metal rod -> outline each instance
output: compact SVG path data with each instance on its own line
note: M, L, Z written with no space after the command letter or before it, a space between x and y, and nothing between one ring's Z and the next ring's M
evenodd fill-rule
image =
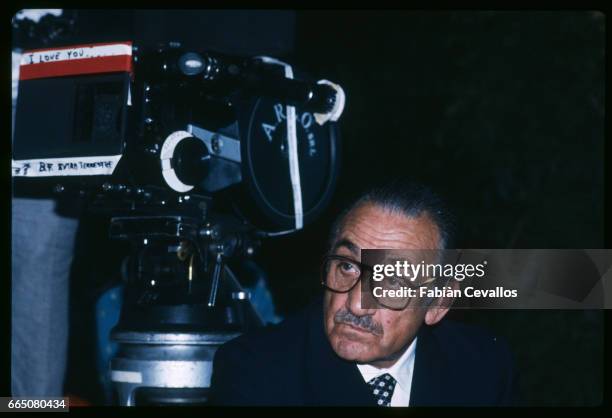
M208 307L215 307L216 298L218 290L220 277L222 271L223 263L222 256L222 252L218 252L216 257L215 264L213 272L211 288L208 303Z

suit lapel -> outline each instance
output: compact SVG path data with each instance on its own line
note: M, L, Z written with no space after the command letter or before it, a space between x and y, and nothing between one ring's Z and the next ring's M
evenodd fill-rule
M418 335L412 383L411 387L410 406L439 406L444 399L445 387L446 381L444 373L447 365L440 346L432 334L431 327L426 325L422 325Z

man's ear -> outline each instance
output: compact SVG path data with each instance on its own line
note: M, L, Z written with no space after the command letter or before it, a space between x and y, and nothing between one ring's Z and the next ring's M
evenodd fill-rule
M441 298L434 299L431 304L427 309L426 314L424 320L427 325L434 325L440 321L448 312L454 300L454 297L439 297ZM447 285L454 290L459 289L459 283L456 281L451 279L451 283Z
M425 323L428 325L434 325L440 321L446 314L450 308L450 307L443 308L431 307L427 310L425 317Z

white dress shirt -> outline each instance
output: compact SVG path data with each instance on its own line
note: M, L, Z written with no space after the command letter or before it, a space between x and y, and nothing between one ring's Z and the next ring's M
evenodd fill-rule
M379 368L366 364L357 364L358 369L366 383L369 381L386 373L390 374L396 381L396 385L391 399L390 406L407 406L409 405L415 356L417 337L413 341L394 365L388 368Z

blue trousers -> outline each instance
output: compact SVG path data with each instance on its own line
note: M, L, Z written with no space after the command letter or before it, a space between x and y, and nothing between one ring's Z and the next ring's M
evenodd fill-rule
M76 218L64 217L55 212L56 201L49 199L12 198L12 333L11 376L12 396L62 396L68 347L69 305L69 279L78 222Z

